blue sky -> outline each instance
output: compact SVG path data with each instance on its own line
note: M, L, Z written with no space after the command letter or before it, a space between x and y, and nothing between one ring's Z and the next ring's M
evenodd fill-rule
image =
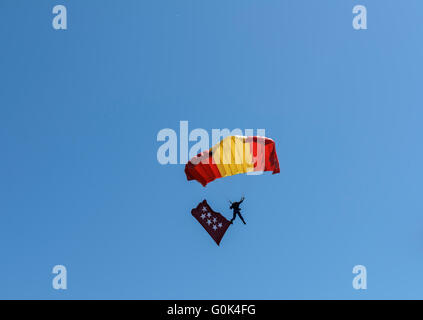
M0 253L0 298L46 299L422 299L423 275L422 132L422 1L256 0L173 1L51 0L2 0L0 4ZM180 120L188 120L191 128L265 129L267 136L275 140L281 168L281 175L237 176L212 182L207 188L185 179L183 165L161 166L157 160L157 134L163 127L178 130ZM233 224L218 247L190 214L190 210L206 197L213 209L229 217L228 199L234 200L246 195L243 211L248 225ZM360 263L368 267L368 291L357 291L352 288L352 267ZM68 31L56 31L51 27L53 5L64 4L68 10ZM352 7L360 3L368 8L368 31L355 31L352 27ZM56 291L51 287L53 265L64 264L68 271L68 291Z

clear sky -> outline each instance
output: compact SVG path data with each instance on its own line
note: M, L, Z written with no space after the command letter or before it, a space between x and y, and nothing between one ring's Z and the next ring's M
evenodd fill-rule
M73 299L320 299L423 298L422 108L423 4L421 0L392 1L340 0L228 0L121 0L1 0L0 11L0 298ZM210 132L214 128L266 129L266 135L275 140L281 168L280 175L245 176L241 175L212 182L205 188L195 181L186 182L183 165L161 166L157 160L157 134L163 127L178 130L180 120L188 120L190 129L202 128ZM235 221L218 247L189 211L205 198L215 210L229 217L228 201L247 196L243 205L247 226ZM68 6L68 31L57 31L52 28L52 8L59 3ZM352 7L357 4L367 5L369 30L357 31L352 28ZM52 290L53 265L64 264L68 272L68 291ZM354 291L352 268L360 263L368 268L368 290Z

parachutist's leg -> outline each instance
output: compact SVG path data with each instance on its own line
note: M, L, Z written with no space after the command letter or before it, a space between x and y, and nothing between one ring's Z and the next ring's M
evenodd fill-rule
M243 218L241 214L239 212L238 214L243 223L246 224L246 223Z
M234 221L236 217L236 213L233 213L233 216L231 220L230 221L231 224L233 224L233 220Z

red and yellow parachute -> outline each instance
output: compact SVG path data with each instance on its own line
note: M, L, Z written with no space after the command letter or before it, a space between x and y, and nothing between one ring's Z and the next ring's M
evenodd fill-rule
M237 174L252 172L271 171L275 174L280 172L278 159L275 146L275 142L270 138L254 136L228 136L210 149L201 153L194 157L186 164L185 169L187 180L196 180L205 186L210 182L216 179Z

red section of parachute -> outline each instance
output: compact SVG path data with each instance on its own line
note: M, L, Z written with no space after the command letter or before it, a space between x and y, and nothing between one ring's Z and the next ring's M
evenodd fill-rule
M271 139L263 137L249 137L246 139L247 143L250 142L253 147L253 155L255 159L254 164L254 171L272 171L272 174L276 174L281 172L280 171L278 157L276 151L275 142ZM265 156L259 156L263 154L263 151Z
M187 180L196 180L205 186L210 182L218 178L222 178L220 172L216 164L213 163L212 152L209 150L203 152L196 157L197 161L195 161L192 159L186 164L185 169Z

